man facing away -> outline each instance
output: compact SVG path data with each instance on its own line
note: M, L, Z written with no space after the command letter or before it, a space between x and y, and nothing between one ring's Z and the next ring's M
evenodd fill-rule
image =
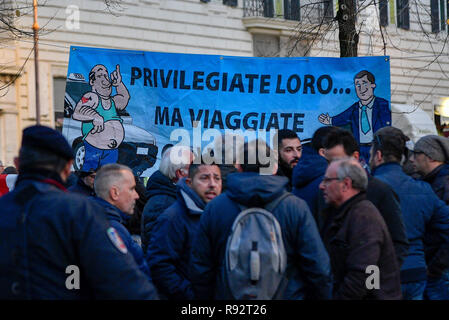
M368 180L366 172L355 159L345 159L332 162L326 170L326 174L319 187L323 192L325 201L331 206L325 210L325 214L330 216L330 221L323 232L323 240L330 256L334 279L334 299L354 300L371 299L381 300L386 299L401 299L399 269L390 235L383 219L374 205L365 196ZM376 288L369 289L367 285L367 271L370 266L375 266L378 270L379 281Z
M401 277L402 293L405 300L422 300L428 276L438 278L449 266L448 252L449 238L449 207L437 197L431 188L427 183L415 180L403 172L401 162L406 151L405 143L408 139L401 130L393 127L385 127L375 133L371 153L370 165L374 176L390 185L399 196L404 222L410 246L407 255L401 269ZM426 262L424 248L425 238L430 235L439 239L440 243L431 261Z
M327 299L331 298L331 275L329 257L320 238L316 225L305 202L298 198L291 195L281 198L286 192L287 178L273 175L277 172L277 160L273 150L272 151L263 140L254 140L244 144L239 166L241 172L228 175L228 187L226 192L211 201L202 214L197 235L192 245L191 270L190 276L196 299L233 299L233 295L230 291L224 275L226 268L225 256L227 243L234 221L241 211L241 207L258 207L262 208L280 199L279 203L271 211L278 222L282 233L282 238L286 253L288 282L278 295L282 299L302 299L306 298Z
M155 288L138 268L132 256L122 249L121 238L107 220L103 208L86 197L67 192L63 185L70 174L70 169L73 162L73 153L66 139L58 131L42 126L31 126L23 131L22 145L19 154L19 176L14 190L0 199L0 241L2 248L0 255L0 299L156 299L157 295ZM73 280L67 279L72 271Z
M119 164L106 164L99 169L96 176L94 184L95 191L97 195L95 199L105 210L107 214L107 218L125 244L123 250L131 253L140 269L150 280L150 272L141 248L134 240L124 225L125 222L130 219L131 215L134 214L134 209L136 201L139 197L135 189L136 185L134 175L129 167Z
M160 293L165 295L169 300L192 300L194 295L188 274L188 267L190 263L190 254L194 236L197 232L201 216L206 205L213 199L221 193L222 184L220 170L217 165L199 164L190 164L188 177L179 181L177 187L177 199L175 203L164 211L157 219L148 247L147 257L153 280Z

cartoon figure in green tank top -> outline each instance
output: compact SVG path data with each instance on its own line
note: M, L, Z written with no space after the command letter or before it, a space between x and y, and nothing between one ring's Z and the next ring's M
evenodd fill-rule
M129 93L125 85L123 84L120 72L120 66L116 64L116 69L109 75L107 68L100 64L93 67L89 74L89 82L92 91L84 94L76 106L73 115L73 120L83 121L82 128L83 140L85 148L85 158L82 171L95 170L104 164L117 162L118 158L118 149L124 138L124 132L123 121L116 110L124 110L128 104L130 97ZM112 87L116 87L116 95L112 96Z

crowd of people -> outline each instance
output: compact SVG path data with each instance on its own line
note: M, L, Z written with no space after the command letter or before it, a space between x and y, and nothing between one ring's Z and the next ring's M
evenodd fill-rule
M73 153L65 138L55 130L42 126L25 128L18 160L19 175L14 190L0 198L0 244L0 299L116 299L221 300L235 299L444 300L449 300L449 138L432 135L422 137L411 150L407 146L408 138L400 129L388 126L374 132L369 161L362 156L359 145L350 131L330 125L317 129L309 143L303 144L293 130L280 129L275 136L277 151L260 139L246 142L230 158L232 163L202 161L189 147L169 146L162 151L159 167L144 184L123 164L106 164L95 170L79 171L75 180L71 172ZM67 288L67 266L76 266L80 271L80 286L76 290Z

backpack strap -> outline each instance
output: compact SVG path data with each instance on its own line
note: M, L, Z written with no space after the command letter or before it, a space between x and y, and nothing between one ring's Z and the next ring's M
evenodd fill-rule
M272 210L274 210L282 200L291 195L293 195L289 192L284 192L282 195L270 202L263 207L264 208L268 211L272 212ZM250 208L239 203L237 203L237 204L242 212L243 211Z
M283 194L271 202L266 205L265 204L265 209L268 211L272 212L279 204L282 200L291 195L293 195L289 192L284 192Z

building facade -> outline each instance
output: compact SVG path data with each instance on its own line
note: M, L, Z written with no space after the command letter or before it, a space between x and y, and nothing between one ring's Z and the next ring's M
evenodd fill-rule
M339 5L337 0L133 0L111 1L108 8L103 0L48 0L37 9L41 31L39 45L39 74L41 117L42 124L57 128L62 125L65 84L69 55L70 45L165 52L243 56L308 56L339 57L338 24L334 18ZM387 55L391 56L391 102L411 105L424 109L433 119L435 108L444 122L442 103L449 94L448 0L354 0L357 14L357 31L359 35L358 56ZM1 43L0 54L0 160L11 165L18 151L22 129L36 122L33 47L33 38L24 36L13 40L7 31L0 34ZM10 14L15 27L30 31L33 23L33 12L28 1L4 1L2 12Z

